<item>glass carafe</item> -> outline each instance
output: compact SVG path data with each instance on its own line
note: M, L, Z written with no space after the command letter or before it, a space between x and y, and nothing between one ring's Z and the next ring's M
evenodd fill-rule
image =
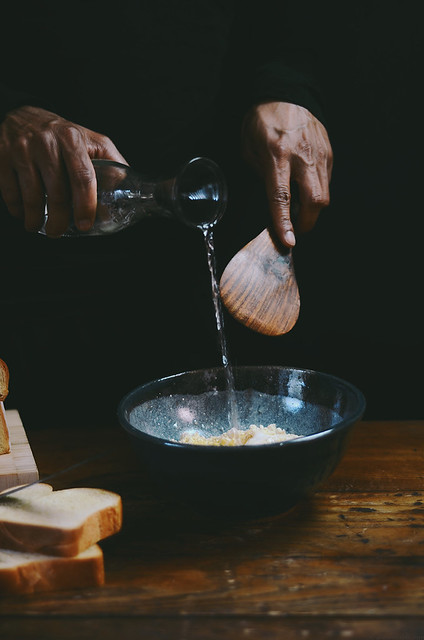
M212 160L202 157L195 157L185 164L174 178L163 180L154 180L141 175L128 166L114 161L99 159L92 159L97 181L97 208L95 222L89 231L81 231L72 223L63 236L68 237L109 235L131 226L145 218L153 216L163 216L178 219L188 226L206 229L215 225L224 213L227 202L227 190L225 180L219 167ZM39 233L46 235L46 225L48 218L48 201L46 207L45 222Z

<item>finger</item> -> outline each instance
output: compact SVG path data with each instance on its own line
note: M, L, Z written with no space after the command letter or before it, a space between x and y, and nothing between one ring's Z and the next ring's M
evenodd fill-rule
M282 168L278 168L274 164L271 169L266 171L265 178L265 186L269 205L274 228L278 237L285 246L289 247L293 247L296 242L290 212L291 197L290 184L290 166L288 162Z
M74 223L77 228L82 231L87 231L93 226L96 215L97 201L97 187L95 171L86 146L85 142L81 133L77 128L70 127L63 138L62 150L62 156L67 171L72 198Z
M62 159L57 139L53 132L49 131L44 133L43 137L39 139L33 147L34 157L38 167L44 187L44 191L46 196L47 211L48 215L45 230L46 234L50 237L61 237L69 226L72 215L72 203L70 193L69 183L65 166ZM45 218L43 211L43 217L38 221L39 229L44 222Z
M315 168L307 168L302 175L297 181L299 192L299 210L296 225L296 230L300 233L305 233L311 230L315 225L322 209L329 205L329 186L327 176L320 176L320 172Z
M42 175L47 197L47 205L48 215L46 227L46 234L50 237L59 237L63 235L68 228L72 219L72 203L68 177L62 158L58 157L54 159L51 157L51 161L48 165L42 164Z
M44 185L37 167L29 160L25 163L19 163L15 168L17 175L24 213L24 223L26 231L37 231L40 227L44 219L45 205L45 190Z
M12 216L17 218L24 219L24 208L17 176L14 170L9 166L7 167L0 167L0 194L7 208Z

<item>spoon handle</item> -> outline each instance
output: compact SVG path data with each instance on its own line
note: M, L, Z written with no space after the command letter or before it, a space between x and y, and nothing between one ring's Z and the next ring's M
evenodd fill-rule
M291 330L298 318L300 307L300 296L294 270L292 252L273 237L272 231L267 228L238 252L227 265L222 275L220 283L221 297L226 308L236 320L257 332L273 336L281 335Z

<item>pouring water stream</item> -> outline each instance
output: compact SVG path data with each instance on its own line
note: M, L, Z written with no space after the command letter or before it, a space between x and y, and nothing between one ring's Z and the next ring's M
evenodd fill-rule
M237 428L239 423L238 419L235 392L234 377L228 354L224 324L223 308L221 300L219 285L217 277L213 229L213 225L207 225L201 228L204 236L207 258L211 281L212 298L214 307L216 324L218 336L218 342L220 350L222 364L224 368L226 379L228 398L228 420L230 428Z

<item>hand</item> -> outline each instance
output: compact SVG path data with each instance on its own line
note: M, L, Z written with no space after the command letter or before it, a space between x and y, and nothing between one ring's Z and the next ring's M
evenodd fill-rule
M72 216L79 230L87 231L94 222L97 203L96 178L91 158L104 158L128 164L109 138L66 120L55 114L40 108L25 106L9 112L0 126L0 193L12 216L23 219L27 231L38 231L44 223L45 200L47 194L49 215L45 233L52 237L59 237L67 230Z
M321 209L329 204L329 184L331 176L333 154L325 127L306 109L298 105L282 102L270 102L255 106L246 117L243 128L243 150L246 160L263 176L274 227L278 237L288 247L294 246L296 241L290 211L291 196L290 181L298 183L300 206L295 222L296 232L302 233L311 230L316 222Z

